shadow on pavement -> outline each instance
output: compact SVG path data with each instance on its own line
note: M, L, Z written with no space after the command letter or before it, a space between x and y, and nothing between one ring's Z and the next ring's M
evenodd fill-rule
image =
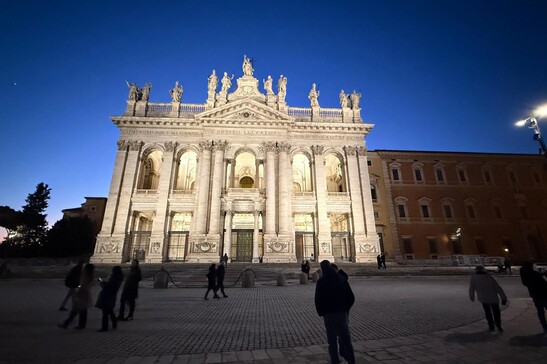
M453 333L446 336L444 340L448 342L467 343L485 342L495 340L498 335L491 333L487 331L479 331L481 332L465 333Z
M526 346L537 347L547 346L547 337L543 334L535 334L537 335L521 336L515 336L510 339L509 344L513 346L518 346L522 347Z

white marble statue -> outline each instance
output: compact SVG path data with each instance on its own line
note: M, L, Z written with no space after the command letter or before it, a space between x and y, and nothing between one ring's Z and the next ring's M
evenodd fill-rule
M221 93L227 93L232 84L233 74L231 78L229 77L228 76L226 72L225 71L222 79L221 82L222 86L221 87Z
M128 100L132 101L136 101L138 100L138 96L140 92L140 90L136 84L134 83L130 83L127 81L126 81L129 91Z
M181 100L183 92L183 89L179 84L177 80L174 88L170 90L171 100L173 102L181 102Z
M150 89L152 88L152 84L151 83L147 83L143 88L141 91L142 91L142 93L140 99L140 100L148 102L149 101L150 93Z
M350 96L351 99L352 109L357 109L361 106L359 105L360 103L361 93L359 93L354 90Z
M314 82L312 85L312 88L309 93L308 98L309 98L311 107L319 107L318 98L320 94L319 91L316 90L316 85Z
M342 108L347 108L348 106L348 99L349 95L345 93L343 89L342 89L339 94L340 104Z
M285 76L281 75L278 81L277 88L278 86L278 96L280 101L284 101L285 100L286 92L287 79Z
M253 76L253 74L254 70L250 59L245 55L244 56L243 64L242 66L243 72L245 76Z
M208 78L208 91L215 93L218 85L218 78L216 75L215 70L213 70L211 75Z
M264 88L268 95L270 95L274 94L273 91L272 86L273 88L273 80L270 74L266 80L263 80L264 86Z

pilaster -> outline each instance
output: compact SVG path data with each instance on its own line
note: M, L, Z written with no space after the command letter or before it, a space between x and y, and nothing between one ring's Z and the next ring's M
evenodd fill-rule
M357 152L357 148L352 146L346 146L344 149L346 153L348 182L351 201L351 205L353 232L353 241L356 248L356 260L363 259L361 246L365 244L366 235L363 208L363 201L360 180L359 168L356 154Z
M220 226L221 192L224 176L223 169L224 153L227 143L226 141L215 141L213 145L214 154L212 186L210 204L211 205L210 212L210 220L208 236L210 241L215 240L220 243Z
M316 190L317 212L317 225L318 229L317 234L318 245L317 258L319 262L326 259L334 262L334 257L332 251L332 241L330 227L330 222L327 213L327 191L325 169L324 146L312 146L312 150L314 154L314 166L313 171Z

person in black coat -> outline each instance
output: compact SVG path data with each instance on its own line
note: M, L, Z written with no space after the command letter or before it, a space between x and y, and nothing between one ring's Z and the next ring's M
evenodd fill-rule
M112 328L117 329L117 320L114 313L114 309L117 297L117 294L123 280L123 274L120 266L114 266L107 282L99 281L102 288L95 306L102 310L102 325L99 331L102 332L108 331L109 316L112 319Z
M225 267L224 262L223 262L218 265L217 270L217 293L219 289L223 295L224 299L225 298L229 297L225 294L224 289Z
M522 265L520 271L521 281L527 288L536 308L538 317L545 334L547 334L547 322L545 314L545 310L547 309L547 283L544 278L544 274L535 271L531 262L527 262Z
M351 364L355 363L354 351L352 346L348 320L349 311L355 301L355 297L347 280L332 269L330 262L326 259L320 263L323 276L317 282L315 294L315 304L318 315L323 318L326 330L331 363L339 363L338 350L338 336L340 339L340 351L347 362Z
M221 299L220 298L217 293L217 275L216 266L214 263L210 265L208 274L206 276L208 281L208 285L204 300L208 300L208 295L211 290L213 290L214 294L213 298L217 299Z
M382 253L380 257L381 257L381 263L384 269L388 268L386 266L385 259L386 261L386 258L385 253Z
M138 297L138 291L139 283L142 279L142 275L141 271L139 267L139 261L136 259L134 259L128 275L125 281L121 296L119 312L118 316L118 320L127 321L133 319L134 310L136 301ZM127 317L124 317L126 302L129 306L129 313Z
M378 269L381 269L382 268L382 264L381 255L379 255L381 254L377 255L376 260L377 258L377 265Z

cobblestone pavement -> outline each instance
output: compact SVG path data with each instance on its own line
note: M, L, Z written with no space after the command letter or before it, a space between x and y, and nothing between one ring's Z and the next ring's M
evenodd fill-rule
M100 324L99 309L90 309L87 329L82 331L57 329L56 325L66 317L66 313L56 311L65 291L61 280L21 280L0 280L0 363L28 362L43 363L194 363L252 362L257 363L329 363L323 322L316 314L313 303L315 285L301 285L291 282L284 287L266 285L251 289L234 288L227 291L228 299L203 301L204 289L151 289L151 282L144 282L134 321L120 323L118 329L103 333L96 332ZM505 334L488 333L480 304L469 302L467 297L468 277L349 278L357 299L350 317L350 328L358 362L416 363L420 362L441 363L498 363L509 362L544 363L547 359L547 337L542 335L534 308L518 276L498 278L510 299L509 307L502 312Z

